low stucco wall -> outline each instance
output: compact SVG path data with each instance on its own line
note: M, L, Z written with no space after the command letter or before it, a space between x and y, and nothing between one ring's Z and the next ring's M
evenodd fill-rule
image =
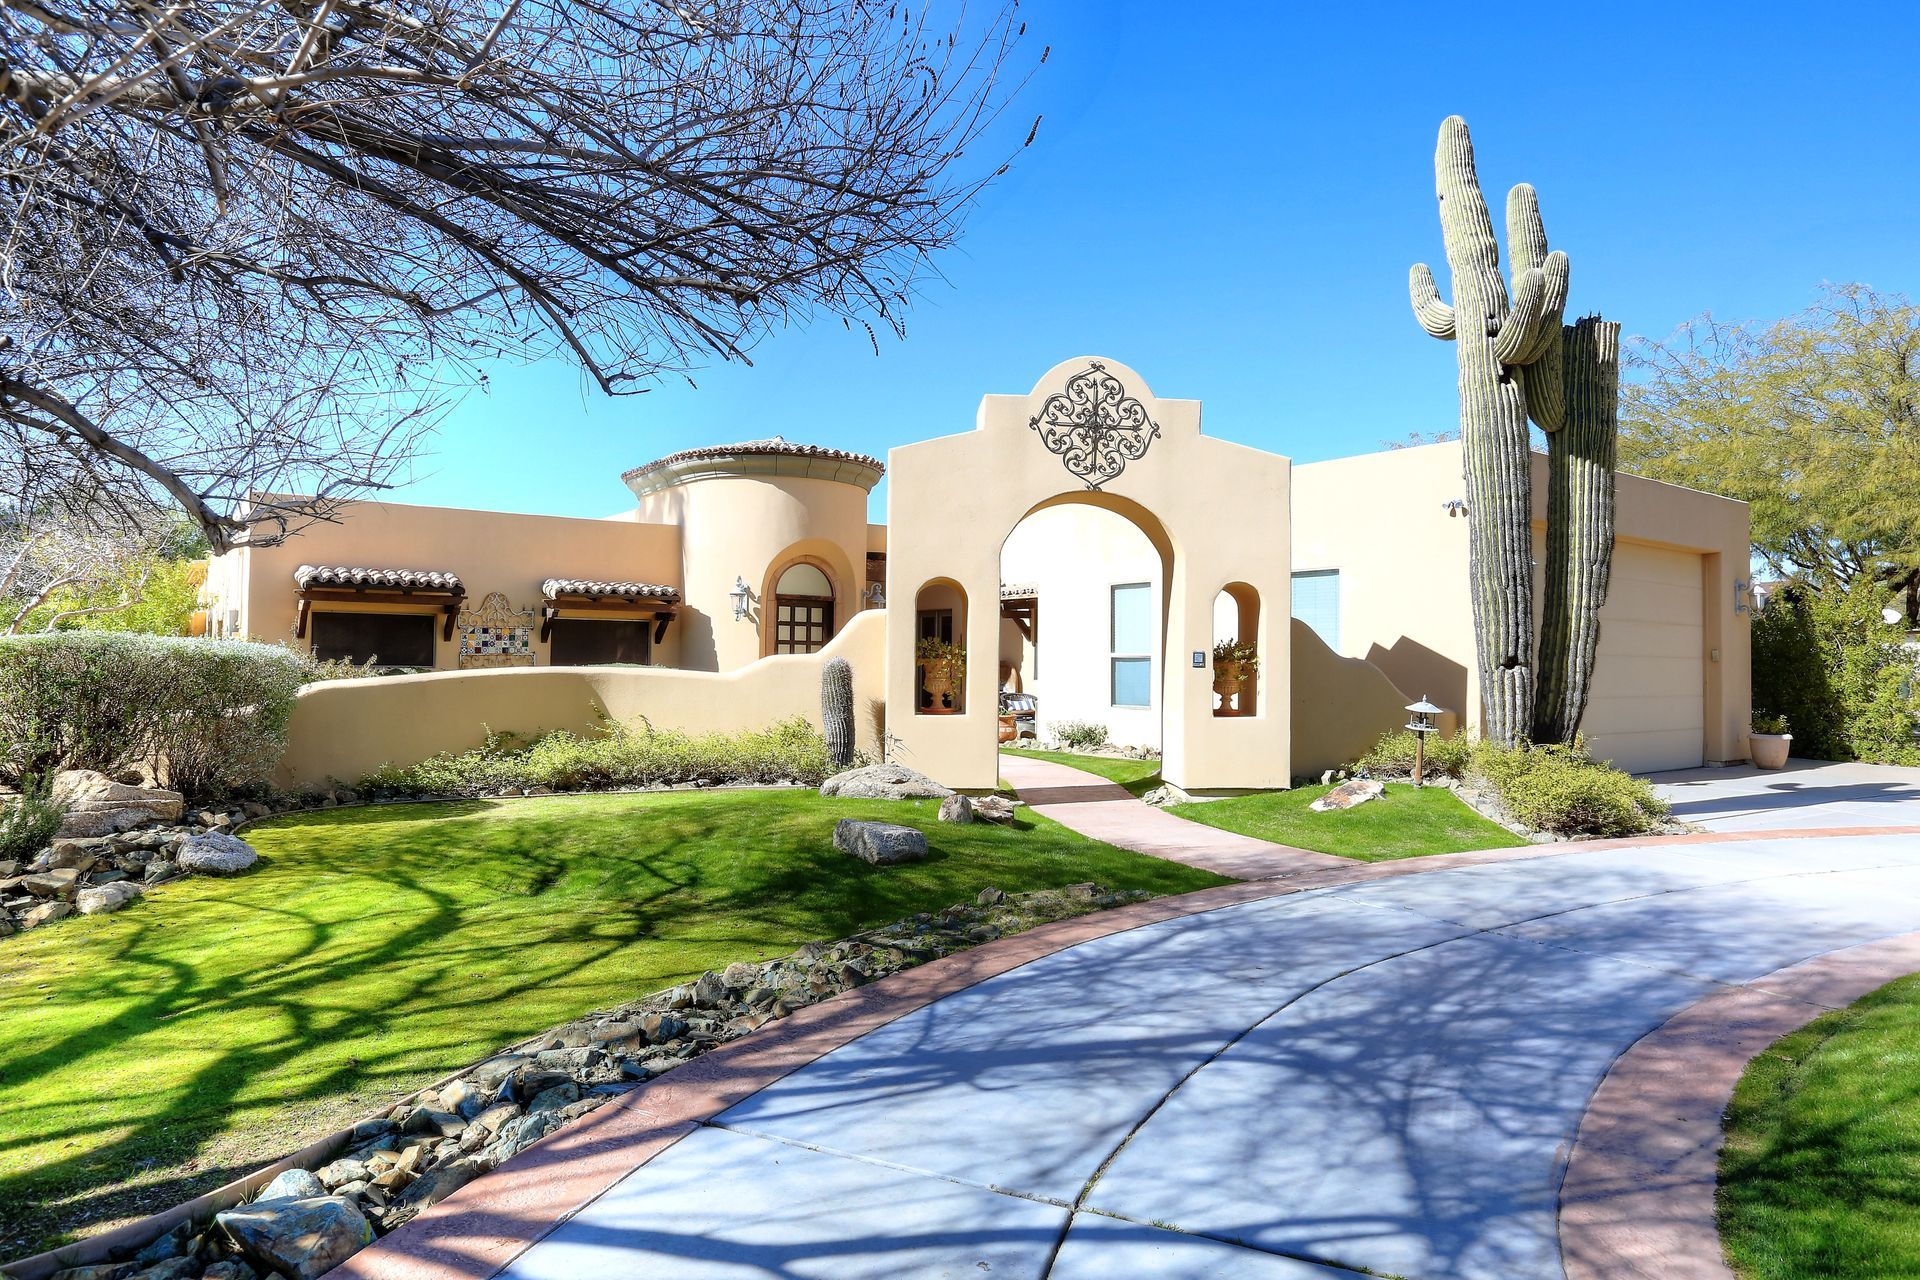
M820 670L828 658L844 657L852 664L859 748L877 757L884 706L884 613L874 611L858 615L817 655L768 657L731 672L711 673L652 667L521 668L446 672L328 682L307 687L301 693L290 725L290 746L279 771L280 784L291 786L335 780L353 782L385 763L410 764L440 752L467 750L481 745L488 730L530 735L561 729L589 733L607 720L697 732L752 730L795 715L820 723Z
M1297 619L1292 620L1292 710L1293 769L1297 776L1315 776L1327 770L1351 765L1384 735L1403 726L1410 717L1405 707L1414 701L1370 661L1337 655L1307 624ZM1451 713L1438 719L1443 734L1450 736L1456 729L1456 718Z

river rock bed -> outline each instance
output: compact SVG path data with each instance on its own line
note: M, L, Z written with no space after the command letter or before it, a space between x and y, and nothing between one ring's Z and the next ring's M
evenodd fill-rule
M788 955L760 963L736 963L617 1008L577 1019L496 1055L356 1126L341 1152L325 1163L281 1173L247 1203L187 1224L107 1262L55 1272L51 1280L261 1280L275 1275L310 1280L563 1125L706 1052L814 1003L937 958L1037 926L1148 899L1144 890L1113 891L1091 882L1011 895L989 887L970 902L915 915L838 942L807 944Z

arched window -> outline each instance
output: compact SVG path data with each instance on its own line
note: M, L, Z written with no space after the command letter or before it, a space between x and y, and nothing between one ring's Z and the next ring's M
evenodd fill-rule
M916 663L920 679L915 708L917 714L964 714L967 661L967 603L965 591L951 579L934 579L923 585L916 594Z
M1257 651L1260 603L1258 592L1247 583L1228 583L1216 596L1213 609L1214 641L1213 659L1214 691L1219 700L1214 710L1215 716L1242 716L1256 714L1258 675L1263 656Z
M774 654L804 654L816 652L825 646L834 633L834 587L827 574L813 563L798 562L783 571L775 586L775 623Z

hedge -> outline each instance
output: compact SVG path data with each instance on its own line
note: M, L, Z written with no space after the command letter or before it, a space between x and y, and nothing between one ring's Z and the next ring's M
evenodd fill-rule
M297 689L311 677L310 663L286 648L255 643L103 632L71 631L0 638L0 772L12 779L64 769L92 769L111 774L146 765L166 785L191 795L219 795L266 785L283 754Z

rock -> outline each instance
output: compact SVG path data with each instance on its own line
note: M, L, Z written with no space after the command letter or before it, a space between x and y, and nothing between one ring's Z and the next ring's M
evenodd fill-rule
M1006 900L1007 896L1004 891L993 887L981 889L976 897L976 903L981 906L991 906L1003 904Z
M484 1110L471 1121L468 1131L470 1135L476 1132L489 1137L499 1132L507 1123L520 1117L522 1110L518 1104L510 1102L500 1102Z
M698 1008L716 1008L721 1006L727 1001L727 991L725 982L721 976L710 971L705 973L693 984L692 991L693 1002Z
M427 1207L447 1197L485 1171L479 1161L467 1156L445 1163L425 1173L393 1201L384 1223L387 1231Z
M1370 779L1354 779L1340 784L1308 806L1310 810L1318 812L1339 811L1345 810L1379 797L1384 791L1384 783Z
M929 848L926 836L914 827L852 819L842 819L835 825L834 848L876 866L892 865L923 860L929 855Z
M1145 793L1141 798L1144 803L1157 807L1193 802L1193 797L1177 786L1165 783Z
M135 1274L142 1264L136 1261L117 1263L97 1264L64 1269L52 1274L51 1280L125 1280Z
M291 1280L315 1280L373 1241L373 1231L365 1216L352 1201L335 1195L304 1199L263 1201L217 1214L214 1223L238 1252L263 1269L278 1271Z
M442 1107L469 1121L488 1107L496 1090L484 1090L470 1078L463 1078L453 1082L441 1090L440 1099Z
M256 1198L261 1201L286 1199L297 1200L324 1196L327 1192L323 1180L311 1172L303 1169L289 1169L279 1174L261 1189Z
M735 962L728 965L721 975L722 980L728 988L744 988L755 984L759 980L760 971L758 966L744 962Z
M244 1262L237 1260L226 1260L210 1265L203 1274L203 1280L259 1280L257 1273Z
M88 915L109 913L120 909L143 895L143 888L129 881L121 880L80 890L76 899L79 912Z
M192 1238L191 1221L179 1224L135 1253L133 1257L134 1262L143 1266L182 1256L187 1252L187 1247Z
M938 818L942 822L960 825L972 824L975 820L974 804L967 796L956 794L942 799L938 812Z
M212 831L191 837L184 842L175 860L178 866L196 872L224 875L234 874L250 869L259 859L252 846L238 838L224 833Z
M875 764L846 771L827 779L820 788L821 796L857 799L895 799L928 798L943 799L954 794L952 790L914 770L898 764Z
M70 904L60 901L49 901L34 907L20 914L18 921L19 927L23 930L29 930L51 922L65 918L74 912Z
M48 898L68 896L77 884L80 872L72 868L63 868L26 876L19 879L19 887L37 897Z
M0 860L0 880L10 879L18 874L21 864L16 860Z
M559 1109L579 1100L581 1093L579 1085L569 1080L544 1089L532 1098L527 1104L526 1111L529 1116L536 1115L542 1112Z
M402 1130L409 1134L422 1134L440 1136L456 1136L466 1127L466 1120L454 1113L425 1107L414 1110Z
M319 1169L315 1175L326 1190L336 1191L344 1185L366 1180L369 1176L369 1171L364 1161L344 1156Z
M201 1273L201 1264L194 1259L186 1257L175 1257L148 1266L134 1273L130 1280L199 1280Z
M1004 796L988 795L973 798L971 802L973 813L976 819L998 824L1006 824L1012 821L1019 802Z
M59 840L40 858L36 860L35 870L47 870L63 868L72 868L84 872L92 869L109 850L107 840L99 838Z
M82 838L104 836L149 823L179 821L183 811L183 797L177 792L120 783L104 774L89 770L69 770L55 774L50 797L66 811L55 839Z
M143 880L148 883L154 883L173 875L177 869L176 865L173 861L165 859L157 859L148 863L143 874Z

